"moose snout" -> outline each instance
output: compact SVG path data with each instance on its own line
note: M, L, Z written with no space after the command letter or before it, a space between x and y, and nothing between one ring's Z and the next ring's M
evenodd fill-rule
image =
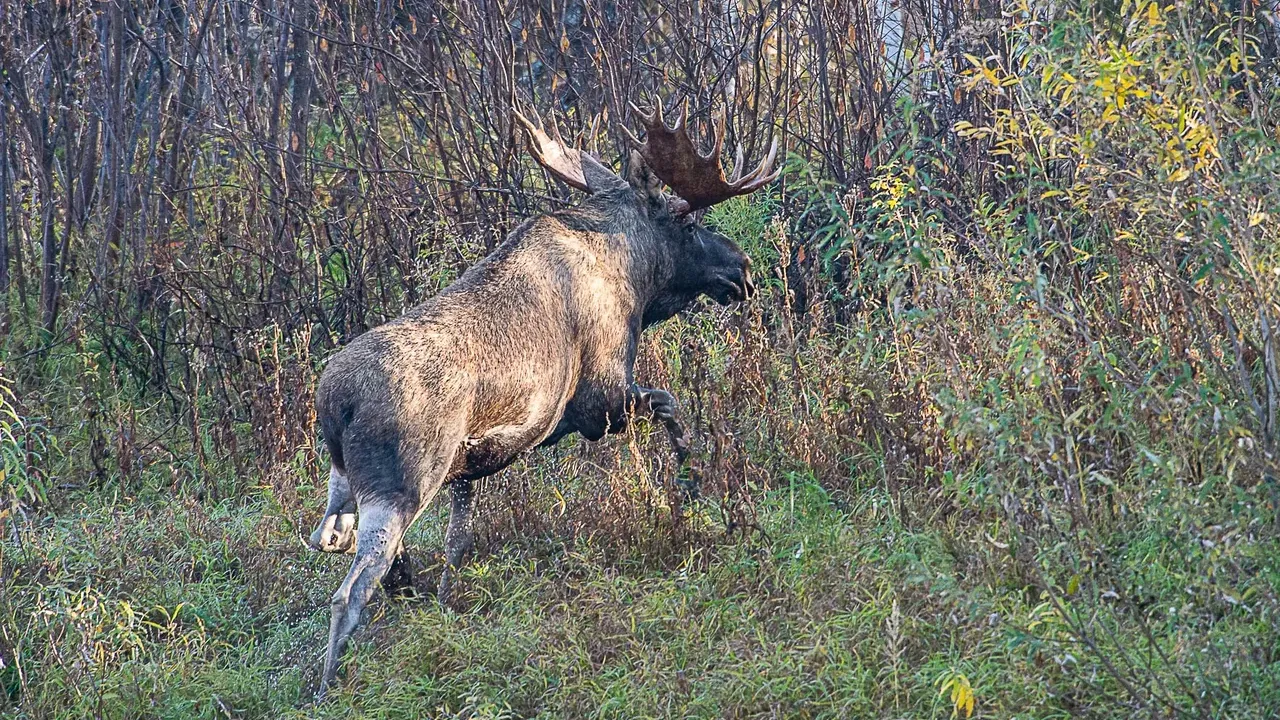
M738 268L727 269L713 275L712 288L707 290L708 294L712 295L720 305L724 305L747 300L755 294L755 286L749 269L745 264Z
M751 271L752 259L743 252L741 255L741 276L739 284L742 297L741 300L747 300L753 297L756 291L756 287L752 277Z

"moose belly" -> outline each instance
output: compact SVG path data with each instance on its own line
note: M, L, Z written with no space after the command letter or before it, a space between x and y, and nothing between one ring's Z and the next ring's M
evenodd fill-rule
M450 476L467 479L476 479L498 472L514 461L519 454L537 445L552 433L563 414L575 383L576 365L570 361L549 365L545 356L536 368L523 367L519 359L508 361L506 377L487 378L477 386L469 424L469 433L461 445L451 470Z
M472 419L472 430L463 442L453 465L451 475L461 478L474 479L496 473L514 461L519 454L535 446L552 432L563 411L563 400L556 394L534 391L523 397L518 395L485 405L490 411L477 413Z
M514 461L519 454L537 444L547 433L546 423L534 425L506 425L495 427L478 436L469 437L464 441L454 462L450 475L457 478L476 479L498 472Z

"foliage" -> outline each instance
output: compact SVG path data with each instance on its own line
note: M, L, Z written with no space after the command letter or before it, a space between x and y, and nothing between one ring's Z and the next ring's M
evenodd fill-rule
M913 717L1270 717L1280 705L1280 428L1279 33L1262 5L1077 0L884 7L874 3L624 4L352 5L340 12L302 1L237 7L203 28L210 2L133 8L42 4L0 18L4 68L0 312L0 431L7 526L0 554L0 702L20 716ZM698 499L676 488L663 435L642 424L612 441L542 451L485 484L478 500L480 551L465 573L460 614L423 602L379 602L333 704L310 708L329 594L346 568L301 547L322 505L324 465L308 403L322 360L345 340L443 286L521 217L562 203L514 143L505 109L513 97L537 105L609 161L633 100L658 89L688 100L698 129L729 107L730 142L756 150L773 131L789 150L783 180L766 196L723 203L705 217L752 255L762 293L736 310L708 308L653 329L640 351L639 376L676 394L691 425L702 481ZM420 519L410 543L430 567L444 525L438 506ZM23 115L24 95L44 114Z
M47 502L48 496L47 479L35 466L54 459L57 450L56 441L41 424L19 415L17 401L9 381L0 365L0 524L24 506Z

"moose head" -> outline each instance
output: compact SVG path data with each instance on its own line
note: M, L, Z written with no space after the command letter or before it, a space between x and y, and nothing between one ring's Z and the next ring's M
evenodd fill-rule
M623 131L633 146L625 181L587 153L566 145L553 122L546 131L517 111L514 116L527 132L533 154L540 164L560 180L603 200L605 205L635 204L644 214L637 233L663 269L660 288L647 302L642 322L645 327L662 322L689 306L699 295L707 295L722 305L749 299L756 292L750 271L751 259L729 238L702 225L697 219L700 211L736 196L749 194L775 180L782 170L773 170L778 147L775 137L764 160L750 172L743 174L743 149L738 145L733 169L727 177L720 161L724 138L724 116L718 120L712 149L706 154L699 152L688 132L687 104L673 127L666 124L660 101L649 114L631 106L646 130L643 141L624 127ZM663 183L673 191L670 195L660 190Z

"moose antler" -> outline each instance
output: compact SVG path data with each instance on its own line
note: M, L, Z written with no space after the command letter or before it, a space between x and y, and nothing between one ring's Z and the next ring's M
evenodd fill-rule
M776 179L782 171L773 169L779 143L775 135L765 159L752 172L742 175L743 151L740 143L736 151L733 171L727 180L720 162L720 154L723 145L725 120L722 115L717 122L714 146L709 154L703 155L695 147L687 131L687 106L682 108L681 115L674 127L668 127L663 117L662 104L658 100L652 113L644 113L632 103L632 108L645 126L646 138L643 143L624 127L625 133L657 177L667 184L679 198L672 203L672 211L679 215L711 206L735 196L751 193Z
M550 135L538 125L513 108L514 117L524 126L535 158L544 168L566 183L578 189L593 193L607 189L625 186L625 182L589 154L568 146L561 137L554 120L549 123Z

